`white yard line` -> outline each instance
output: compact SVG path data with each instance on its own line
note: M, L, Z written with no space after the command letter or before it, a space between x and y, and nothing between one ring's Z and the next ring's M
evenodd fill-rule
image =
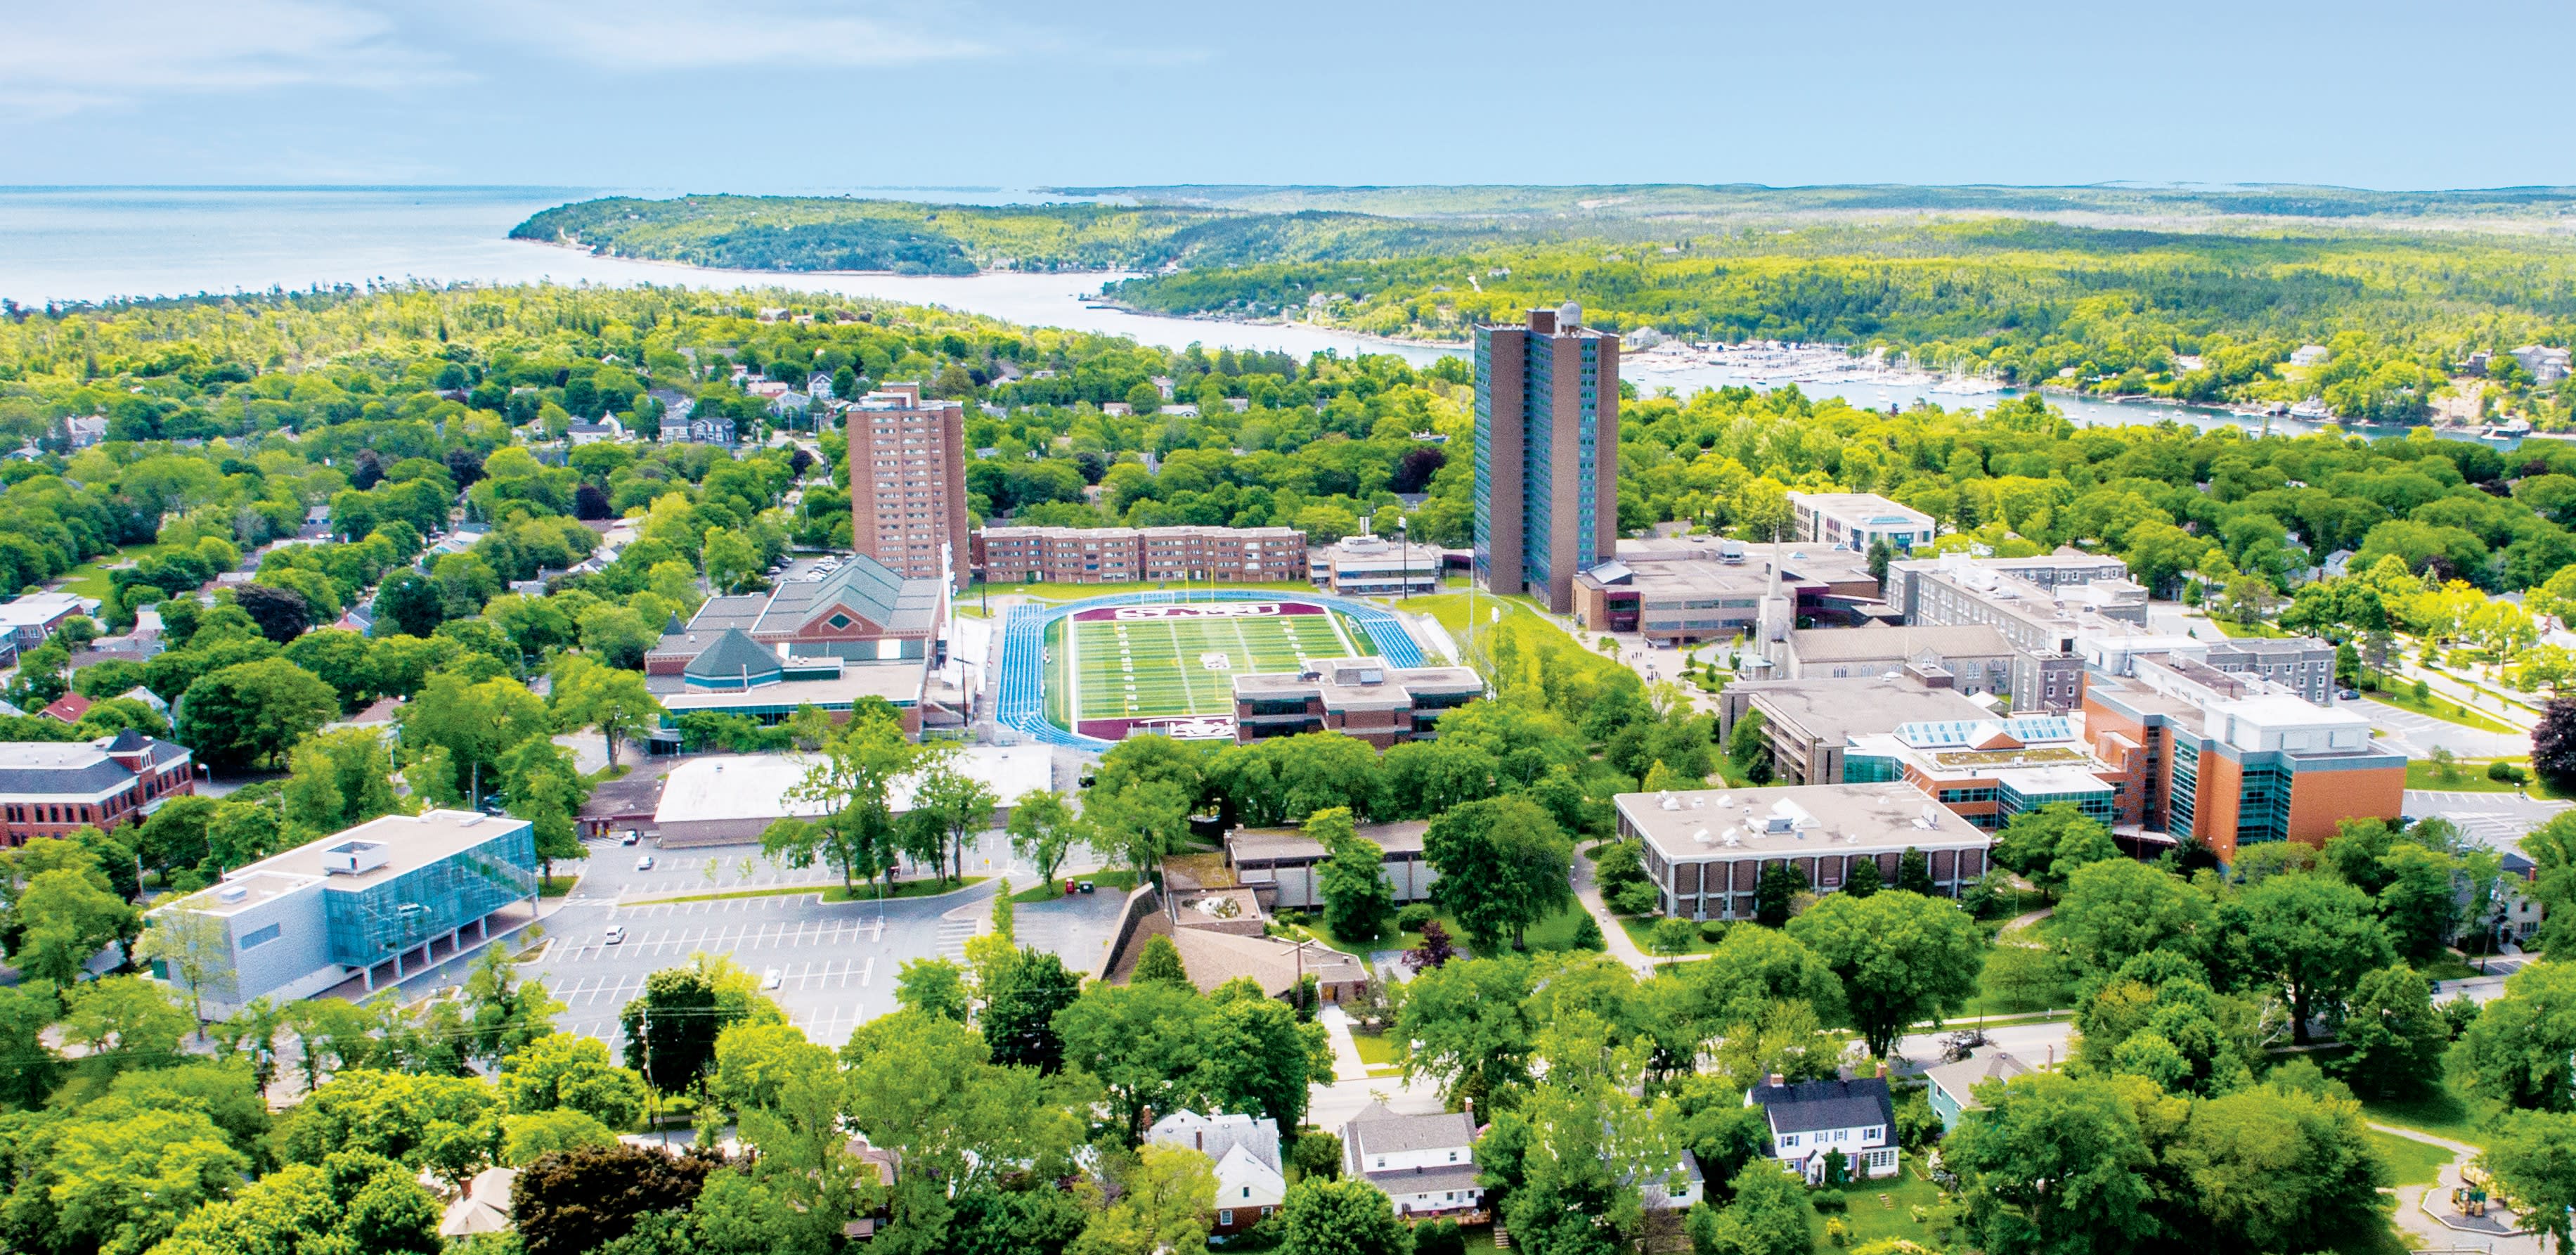
M1327 607L1324 611L1324 616L1332 627L1335 635L1344 648L1346 657L1361 657L1354 641L1347 633L1341 620L1342 616Z

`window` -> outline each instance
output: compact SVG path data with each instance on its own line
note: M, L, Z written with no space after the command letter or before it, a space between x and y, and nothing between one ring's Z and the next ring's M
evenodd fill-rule
M281 935L281 925L273 923L242 935L239 942L239 949L247 950L276 939Z
M1382 1169L1386 1167L1386 1159L1382 1156L1375 1157L1375 1168Z
M1782 1135L1779 1140L1779 1144L1784 1148L1795 1147L1799 1145L1799 1135L1793 1133Z
M1248 1199L1250 1191L1248 1185L1241 1188L1241 1197Z
M1231 1226L1234 1222L1232 1209L1220 1209L1217 1221L1220 1226Z
M1455 1163L1458 1161L1458 1152L1453 1150L1448 1153L1448 1162Z

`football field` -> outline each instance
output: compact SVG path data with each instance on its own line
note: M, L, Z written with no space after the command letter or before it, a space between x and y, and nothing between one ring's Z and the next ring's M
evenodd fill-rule
M1234 675L1299 670L1307 660L1375 655L1374 641L1330 609L1303 603L1234 602L1105 608L1076 615L1068 624L1050 677L1064 687L1077 729L1089 735L1120 735L1132 724L1232 715Z

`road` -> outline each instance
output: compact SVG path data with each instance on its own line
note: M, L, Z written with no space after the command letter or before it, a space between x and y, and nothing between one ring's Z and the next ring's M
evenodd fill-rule
M2531 750L2528 734L2502 734L2472 728L2408 711L2366 697L2356 702L2344 703L2366 716L2388 741L2411 758L2427 758L2435 748L2446 748L2462 758L2490 759L2526 756Z

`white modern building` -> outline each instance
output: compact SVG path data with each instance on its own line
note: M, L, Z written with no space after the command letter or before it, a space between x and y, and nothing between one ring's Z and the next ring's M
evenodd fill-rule
M1882 540L1898 551L1932 544L1937 528L1933 517L1874 493L1810 493L1793 491L1787 494L1793 517L1793 538L1803 542L1834 545L1864 553L1875 543Z
M1315 549L1310 556L1310 578L1317 588L1352 596L1422 595L1438 591L1442 573L1443 551L1435 547L1365 535L1346 537L1331 545Z
M353 977L372 989L379 978L397 980L490 939L493 914L518 902L534 903L538 875L532 826L528 821L457 810L434 810L418 816L389 815L230 872L216 885L150 912L156 926L188 914L214 921L202 994L207 1014L224 1017L257 996L281 1002L314 996ZM164 966L163 976L184 989L183 975Z
M693 757L668 773L654 811L654 827L664 848L753 842L776 819L822 815L822 804L790 798L805 778L815 760L800 754L750 754ZM999 799L992 825L1007 824L1010 811L1026 794L1054 788L1052 749L1043 745L961 747L948 760L959 773L983 783ZM889 804L898 816L913 809L916 780L908 777L896 779L889 790Z

